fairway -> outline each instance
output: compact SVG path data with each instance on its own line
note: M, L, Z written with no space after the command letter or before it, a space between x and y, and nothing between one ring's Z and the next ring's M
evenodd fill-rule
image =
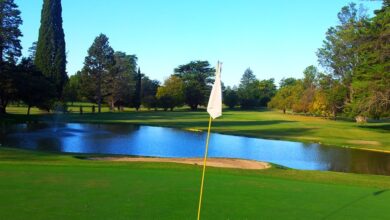
M72 155L51 154L0 148L0 216L4 219L169 219L195 219L197 207L201 168L196 166L170 163L156 163L92 161L78 159ZM201 214L204 219L368 219L389 219L388 206L390 199L390 177L311 171L300 171L275 168L257 171L215 168L208 168L204 196L204 207Z

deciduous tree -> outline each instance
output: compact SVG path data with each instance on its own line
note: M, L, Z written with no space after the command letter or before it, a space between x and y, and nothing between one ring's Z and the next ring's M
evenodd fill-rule
M199 105L206 105L207 99L211 89L211 85L213 82L213 76L215 72L215 69L211 67L208 61L193 61L191 62L180 66L174 70L176 76L182 79L184 83L185 96L185 100L186 104L190 106L191 110L196 110Z

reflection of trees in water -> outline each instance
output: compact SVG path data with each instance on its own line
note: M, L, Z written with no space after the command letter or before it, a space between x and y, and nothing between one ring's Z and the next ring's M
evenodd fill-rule
M0 139L4 139L6 135L8 130L7 127L9 127L5 124L7 123L0 123Z
M366 173L385 174L390 175L390 156L389 154L374 152L359 150L351 150L351 156L350 171L353 172Z
M318 157L321 162L327 164L328 168L328 170L334 171L347 172L349 171L349 165L351 160L350 155L348 151L348 149L336 147L322 146L320 145L318 148L319 152L318 153Z
M60 139L58 138L52 137L48 137L50 138L41 138L37 139L36 144L36 148L37 150L46 151L51 151L62 152L62 144Z
M381 174L390 175L390 154L381 153L377 152L372 152L363 150L351 149L336 147L328 147L320 146L318 149L318 159L320 163L328 164L328 169L332 171L336 171L358 173L362 173Z

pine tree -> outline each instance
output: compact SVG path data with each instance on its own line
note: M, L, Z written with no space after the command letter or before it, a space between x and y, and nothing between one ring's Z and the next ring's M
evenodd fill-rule
M94 42L88 51L88 56L85 58L83 71L82 76L84 79L82 85L87 92L98 104L98 112L101 113L101 105L104 97L109 96L107 87L112 86L106 82L110 80L110 72L115 63L114 51L109 44L109 40L107 36L101 33L99 36L95 38Z
M19 38L23 36L19 28L22 23L22 20L20 16L21 12L18 10L18 6L15 4L13 0L2 0L0 3L0 58L2 63L7 61L15 63L15 59L21 56L21 49L22 49Z
M65 38L62 23L62 11L61 0L44 0L43 7L41 13L41 23L37 45L35 63L39 70L55 84L57 92L57 97L61 99L64 85L68 79L66 72Z
M16 93L15 84L15 75L14 73L16 68L15 64L17 60L17 58L21 56L21 49L20 38L22 34L19 27L22 23L22 21L18 7L13 0L0 0L0 114L6 113L6 107L9 101L14 97Z
M141 91L142 75L139 67L138 69L138 73L136 75L136 83L134 97L133 105L136 110L138 111L140 107L141 103Z

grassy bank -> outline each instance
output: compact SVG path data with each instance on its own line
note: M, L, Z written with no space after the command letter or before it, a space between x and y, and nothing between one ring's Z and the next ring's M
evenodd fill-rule
M52 154L0 148L0 216L4 219L168 219L195 219L197 207L201 168L196 166L167 163L131 163L81 160L71 155ZM389 219L388 205L390 201L390 177L311 171L301 171L273 168L266 170L256 171L214 168L208 168L204 196L204 208L202 214L203 219Z
M373 150L386 151L390 151L390 122L370 123L362 125L349 121L336 121L313 117L294 115L285 115L279 112L273 111L233 111L225 110L222 118L216 120L213 124L212 131L222 133L249 136L272 139L277 139L307 142L312 142L338 146L361 148ZM94 114L88 113L81 115L77 113L62 115L55 115L35 114L29 117L19 114L22 110L14 108L8 111L14 114L7 115L3 120L14 121L41 120L71 122L100 123L132 123L159 126L165 126L186 129L206 130L207 126L208 116L206 112L191 112L187 111L165 112L144 111L138 112L131 111L119 113L115 113L105 112L101 114Z

